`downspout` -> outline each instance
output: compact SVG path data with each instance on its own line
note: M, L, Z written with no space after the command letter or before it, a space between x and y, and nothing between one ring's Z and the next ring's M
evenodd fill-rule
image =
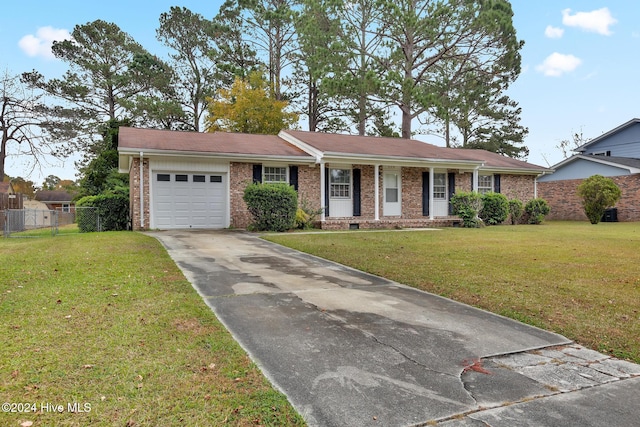
M143 162L144 156L142 151L140 151L139 179L140 209L140 229L144 229L145 226L144 221L144 183Z
M325 202L326 198L325 193L325 181L327 178L325 172L325 163L319 160L320 172L320 204L323 208L321 209L320 222L324 222L326 218L326 209Z
M380 165L375 163L374 168L374 207L375 213L374 218L375 222L380 220L380 200L379 202L380 191L379 187L380 183Z
M429 190L428 188L429 194L429 218L432 222L434 219L434 169L433 167L429 167Z
M534 178L534 199L536 199L538 198L537 194L537 190L538 178L542 177L542 176L546 175L547 172L542 172Z

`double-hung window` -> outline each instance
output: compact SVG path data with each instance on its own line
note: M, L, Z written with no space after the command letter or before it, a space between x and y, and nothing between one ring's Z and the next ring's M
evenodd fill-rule
M446 173L434 173L433 196L435 200L446 200Z
M287 174L287 167L265 166L263 169L263 183L288 183Z
M351 197L351 169L330 169L330 198L336 198L347 199Z
M478 192L479 194L483 194L494 191L493 190L493 175L479 175L478 178Z

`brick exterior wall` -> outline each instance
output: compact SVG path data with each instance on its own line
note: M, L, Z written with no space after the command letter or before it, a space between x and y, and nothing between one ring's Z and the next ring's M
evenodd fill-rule
M251 222L251 217L247 209L246 204L243 199L244 189L253 182L253 165L248 163L238 163L232 162L230 165L229 181L230 187L230 226L234 228L247 228Z
M534 198L535 188L535 177L530 175L510 175L502 174L500 180L501 194L505 195L509 200L514 199L518 199L525 204L530 200Z
M304 204L311 209L315 211L320 210L323 206L320 200L321 195L320 174L320 167L316 165L312 167L308 165L300 165L298 168L298 200L300 205Z
M500 193L504 195L509 199L518 199L525 203L534 198L535 182L535 176L531 175L518 175L500 174ZM456 191L472 191L472 187L471 180L472 172L467 172L463 174L456 173L455 180Z
M403 167L401 170L401 186L402 194L401 198L402 206L402 214L401 218L406 219L424 219L422 203L422 173L429 170L428 169L420 168L411 168ZM383 200L383 189L382 182L380 182L380 193L381 198L380 202L380 206L382 206Z
M230 205L231 227L236 228L246 228L251 224L252 220L251 216L243 199L244 189L253 182L253 164L249 163L244 163L232 162L230 165ZM319 166L311 167L307 165L300 165L298 168L298 200L299 204L305 203L312 209L320 209L320 170Z
M581 200L577 194L577 188L583 181L581 178L574 180L569 180L545 182L538 182L538 196L546 200L551 208L550 214L545 218L551 220L575 220L586 221L588 220L584 212ZM640 175L626 175L624 176L611 177L620 188L622 192L622 196L616 205L618 221L640 221Z
M142 218L140 214L141 199L140 190L140 158L133 158L131 169L129 173L130 195L130 216L133 230L141 230L148 229L150 225L150 209L149 205L150 201L149 182L149 159L144 158L142 164L143 170L143 189L144 199L142 200L144 204L144 212ZM140 220L143 219L144 225Z
M402 179L402 217L382 216L383 198L383 167L380 167L380 174L378 178L379 192L380 221L375 222L375 189L374 180L375 169L373 165L353 165L353 169L361 169L361 216L343 219L339 221L328 218L322 228L341 229L348 228L350 223L360 223L362 228L391 228L398 225L397 220L402 220L402 226L411 227L455 225L455 221L448 219L440 219L433 222L422 215L422 172L428 172L429 168L402 167L400 171ZM230 226L236 228L247 228L252 220L243 199L244 189L253 180L253 163L231 162L230 167L229 180ZM141 226L140 207L140 158L134 158L130 172L130 199L132 226L134 230L148 229L150 225L149 168L149 159L143 159L144 185L144 226ZM299 204L304 203L313 210L323 207L320 201L321 187L319 166L299 165L298 170ZM502 174L501 179L501 192L509 198L518 198L524 202L533 198L534 176L510 175ZM456 172L455 179L456 191L471 191L471 173L462 174ZM628 182L626 192L634 192L637 201L640 196L640 179L637 179L633 188ZM639 206L635 204L635 218L640 217ZM565 194L565 190L560 190L559 195ZM540 193L543 182L538 187Z

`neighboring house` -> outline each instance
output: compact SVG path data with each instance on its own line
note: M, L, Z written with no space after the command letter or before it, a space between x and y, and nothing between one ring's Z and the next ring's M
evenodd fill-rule
M622 196L616 207L618 221L640 221L640 119L636 118L631 120L612 130L592 140L575 150L576 154L552 167L556 171L551 175L540 177L538 186L539 196L547 200L551 209L548 219L574 220L587 220L582 205L581 200L577 194L577 187L587 178L597 174L609 177L615 181L622 191Z
M330 134L284 130L278 135L256 135L229 133L201 133L140 129L121 127L119 133L119 171L130 175L131 213L133 229L216 228L246 228L252 221L243 199L244 187L253 182L287 182L298 190L299 200L323 211L319 218L321 227L327 229L412 227L452 225L449 200L454 191L501 192L509 198L517 198L525 202L536 197L536 177L552 170L486 151L444 148L414 140Z
M15 194L15 192L11 183L9 182L0 182L0 194Z
M59 190L53 191L44 190L46 191L37 191L34 198L35 200L43 203L47 206L49 210L54 210L62 212L74 212L75 208L75 204L73 202L73 196L67 192Z

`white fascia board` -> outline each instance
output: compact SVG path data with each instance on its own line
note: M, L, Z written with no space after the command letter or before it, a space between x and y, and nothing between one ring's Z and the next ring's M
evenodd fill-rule
M543 168L537 169L508 168L488 167L482 167L478 170L481 172L496 173L504 173L514 175L529 175L552 174L554 171L554 169Z
M596 163L598 163L612 167L618 168L619 169L628 170L630 174L640 173L640 169L635 167L629 166L614 162L607 161L607 156L583 155L577 155L576 158L582 159Z
M327 163L341 163L382 165L416 167L423 167L436 166L453 168L457 169L464 168L472 169L483 165L483 161L461 160L437 159L406 157L394 157L370 155L364 156L360 154L339 153L331 152L324 152L323 161Z
M640 118L633 118L627 122L597 137L592 139L584 144L576 148L574 152L582 153L590 146L599 142L624 129L637 123L640 123Z
M323 156L323 152L308 144L298 139L283 130L279 132L278 137L304 151L315 158L315 163L321 163Z
M248 162L252 161L256 162L271 161L276 161L300 164L313 164L317 162L313 157L269 155L242 154L234 153L213 153L172 150L156 150L150 149L144 150L129 148L128 149L118 149L120 155L137 155L140 151L144 152L145 156L164 157L170 156L174 157L178 156L188 158L210 158L231 161Z

